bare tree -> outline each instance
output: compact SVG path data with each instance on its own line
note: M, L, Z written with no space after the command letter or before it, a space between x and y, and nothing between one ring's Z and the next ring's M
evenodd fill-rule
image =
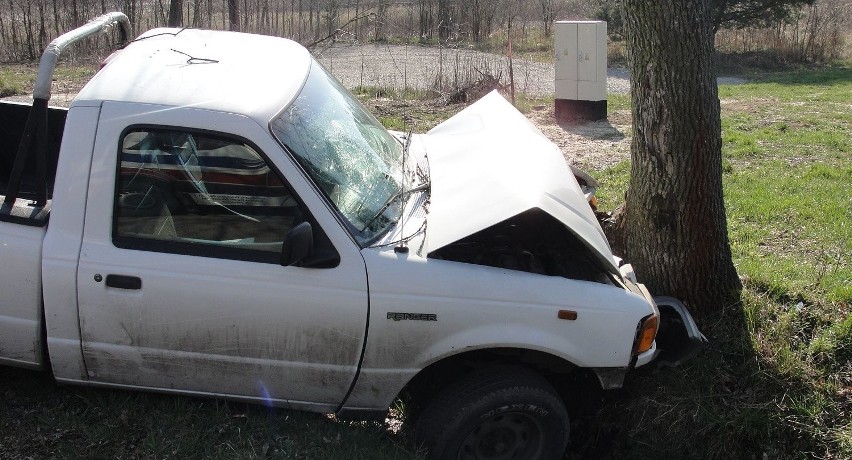
M425 39L433 37L434 27L434 0L418 0L419 34L420 39Z
M618 226L623 233L626 255L634 263L637 275L653 292L681 298L700 317L706 318L722 309L725 303L737 298L741 285L733 264L728 237L722 187L720 105L713 65L714 47L714 31L709 0L624 0L624 14L630 66L633 125L631 149L631 176L624 206L620 214Z
M453 20L450 0L437 0L437 14L439 39L446 40L449 38L451 33Z
M339 15L339 0L325 0L325 18L328 36L333 36L337 28L338 19Z
M374 40L378 42L379 41L386 40L387 20L388 19L387 15L390 5L389 0L377 0L376 7L376 13L374 21Z
M228 26L229 30L234 31L240 31L240 16L239 5L238 0L227 0L228 12Z
M552 30L552 25L555 19L556 15L556 0L538 0L541 8L541 14L543 29L545 36L550 37Z
M183 0L170 0L169 12L167 25L170 27L179 27L183 25Z

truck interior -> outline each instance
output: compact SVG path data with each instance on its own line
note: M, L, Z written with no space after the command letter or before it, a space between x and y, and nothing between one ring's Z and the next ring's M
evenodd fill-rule
M44 181L39 179L38 157L29 151L19 156L30 113L34 109L30 104L4 101L0 101L0 197L4 199L0 211L0 220L27 225L42 226L46 224L52 195L59 151L68 109L52 107L46 107L46 128L33 139L31 134L28 144L42 142L45 151L44 162ZM17 188L14 183L13 171L17 157L21 158ZM11 193L18 201L6 198ZM38 203L43 196L45 203Z
M283 182L254 148L240 141L181 130L138 128L124 134L120 154L120 166L115 215L115 236L197 244L210 244L279 253L284 236L302 217L298 203Z
M6 195L12 170L24 131L25 125L32 107L28 104L4 101L0 103L0 195ZM59 150L68 109L53 107L48 107L48 118L46 172L48 197L52 196L52 187L54 181ZM34 199L36 191L36 160L35 156L29 156L24 166L19 197Z

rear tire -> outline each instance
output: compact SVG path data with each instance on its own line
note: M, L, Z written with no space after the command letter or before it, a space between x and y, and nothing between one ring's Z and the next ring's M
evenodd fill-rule
M494 459L545 460L558 459L563 456L568 441L569 419L562 401L549 383L539 375L525 368L510 366L501 366L482 369L464 377L445 388L429 403L417 423L415 437L417 443L429 450L429 459L465 459L490 460Z

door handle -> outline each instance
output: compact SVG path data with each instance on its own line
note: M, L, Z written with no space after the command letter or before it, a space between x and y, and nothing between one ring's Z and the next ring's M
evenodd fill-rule
M119 288L120 289L137 290L141 289L142 285L141 278L134 276L108 274L106 277L106 285L109 287Z

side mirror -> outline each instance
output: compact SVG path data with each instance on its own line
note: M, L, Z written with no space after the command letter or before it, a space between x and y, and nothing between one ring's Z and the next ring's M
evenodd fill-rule
M312 227L309 222L302 222L291 229L284 238L280 262L284 266L298 266L313 254L314 243Z

